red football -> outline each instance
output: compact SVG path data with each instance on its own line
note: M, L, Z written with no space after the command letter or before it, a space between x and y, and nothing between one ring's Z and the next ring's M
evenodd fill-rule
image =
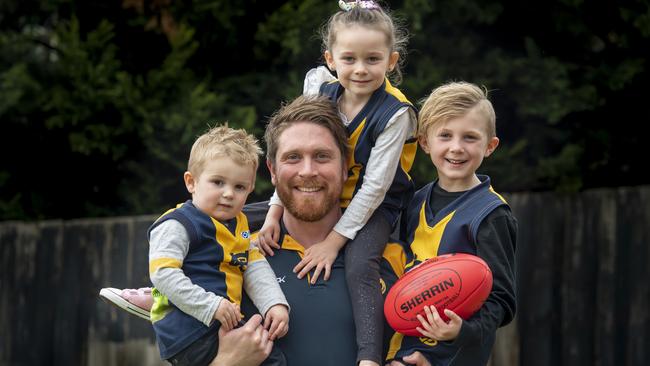
M424 314L424 306L434 305L443 319L447 322L448 318L444 313L443 309L450 309L464 319L468 318L481 307L491 290L492 286L492 274L487 264L479 257L463 253L458 253L438 256L427 260L409 271L394 284L387 295L384 306L384 314L390 326L398 332L410 336L422 336L415 328L421 326L415 315Z

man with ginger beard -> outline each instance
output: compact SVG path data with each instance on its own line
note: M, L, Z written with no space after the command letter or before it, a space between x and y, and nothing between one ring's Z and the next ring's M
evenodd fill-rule
M329 99L322 97L300 97L284 106L272 116L266 129L267 163L273 183L285 208L281 221L280 246L267 258L291 307L288 334L275 342L285 356L289 366L306 365L355 365L357 351L353 316L344 271L344 251L340 252L334 263L327 281L320 275L315 284L310 284L311 274L299 280L293 269L308 249L325 238L336 224L341 215L339 199L347 174L346 164L348 151L347 134L336 107ZM419 354L404 360L417 365L429 365ZM255 309L246 298L242 304L243 314L249 314ZM401 265L388 262L385 255L384 262L387 268ZM387 247L397 253L400 249L394 244Z

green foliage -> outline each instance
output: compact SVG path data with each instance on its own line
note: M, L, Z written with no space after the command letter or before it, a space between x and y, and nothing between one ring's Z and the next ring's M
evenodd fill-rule
M196 0L185 2L135 1L109 3L44 0L28 3L10 0L0 3L0 119L6 144L0 144L0 219L27 219L148 213L157 212L187 197L181 178L193 139L209 126L227 121L231 126L245 128L261 138L266 118L283 102L301 93L303 74L322 59L318 29L337 8L335 1L301 0L240 1ZM650 46L650 6L648 1L594 2L568 0L540 3L465 0L449 1L402 0L388 3L394 15L403 21L411 35L401 88L412 101L422 100L435 86L450 80L465 80L486 86L496 109L500 146L479 170L490 175L499 191L548 190L571 192L593 187L648 183L638 149L638 124L650 120L644 95L650 78L646 53ZM436 177L430 159L420 151L411 174L419 186ZM272 189L262 166L253 200L266 199Z

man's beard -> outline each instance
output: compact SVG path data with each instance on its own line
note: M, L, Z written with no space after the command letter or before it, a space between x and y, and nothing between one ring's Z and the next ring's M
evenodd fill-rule
M311 183L308 181L303 181L299 179L294 179L300 183L291 182L284 184L281 182L277 182L276 189L279 197L286 210L293 216L301 221L310 222L314 222L319 220L326 216L332 210L340 205L339 199L342 191L342 183L338 186L338 190L327 182L317 183ZM297 199L293 190L296 185L309 187L317 185L326 192L322 199L311 198Z

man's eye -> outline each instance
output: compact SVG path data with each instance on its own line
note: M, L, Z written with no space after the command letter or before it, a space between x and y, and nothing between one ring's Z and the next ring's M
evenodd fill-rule
M329 154L325 153L320 153L316 155L316 159L320 161L326 161L331 159Z
M223 186L224 183L223 180L213 180L213 183L218 186Z

